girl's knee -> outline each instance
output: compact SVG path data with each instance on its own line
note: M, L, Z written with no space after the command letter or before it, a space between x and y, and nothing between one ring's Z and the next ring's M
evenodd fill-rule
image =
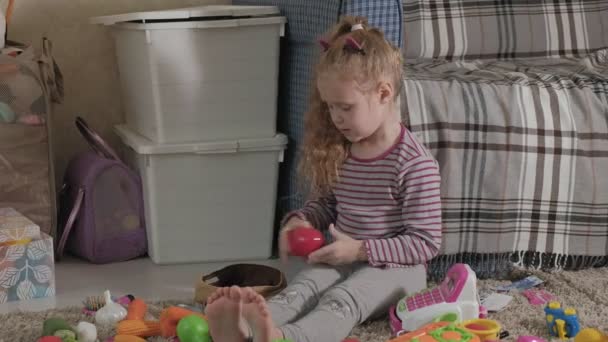
M328 311L342 319L354 317L359 322L361 315L361 310L354 296L349 292L347 288L339 287L334 287L326 292L326 293L321 299L319 303L319 307L324 310Z

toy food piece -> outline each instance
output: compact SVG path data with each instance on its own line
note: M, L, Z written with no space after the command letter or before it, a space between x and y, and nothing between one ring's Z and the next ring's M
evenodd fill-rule
M429 324L415 331L401 335L389 341L390 342L442 342L446 341L455 342L481 342L478 336L456 325L445 322L438 322Z
M535 336L520 336L517 340L517 342L547 342L543 339Z
M110 291L106 290L104 293L105 305L95 313L95 320L97 324L102 325L113 325L122 320L126 317L127 313L126 309L120 305L114 302L111 297Z
M325 242L321 232L311 227L298 227L288 231L287 235L291 255L305 257L322 247Z
M137 298L133 300L128 304L128 309L126 319L129 320L143 320L145 316L147 310L147 306L146 303L141 299Z
M43 325L43 329L42 336L53 336L57 330L71 330L71 327L64 319L60 318L49 318L44 321Z
M194 314L204 319L207 317L202 314L195 312L176 306L172 306L163 310L160 316L160 328L162 337L170 337L178 335L176 329L179 321L183 318Z
M59 337L60 337L63 342L77 342L76 335L75 331L69 330L59 330L54 333L54 336Z
M88 322L79 322L75 329L77 334L78 342L96 342L97 340L97 331L96 326Z
M83 311L86 315L93 316L94 316L97 310L98 310L105 305L105 300L103 296L90 296L85 298L82 302L84 307Z
M133 320L123 320L117 324L116 329L116 333L120 335L132 335L140 337L148 337L159 336L161 335L160 322L155 321Z
M181 342L211 342L211 337L210 337L208 324L206 320L197 315L190 315L185 317L180 320L177 326L177 335Z
M142 338L136 336L130 335L116 335L113 340L113 342L146 342L146 340Z
M115 302L123 306L128 307L129 305L132 301L134 299L132 295L126 295L119 298L115 299Z
M39 342L62 342L62 340L60 337L54 336L43 336L36 341Z
M583 329L578 333L574 339L574 342L608 342L608 335L605 335L598 330L593 328L587 328Z
M436 287L405 297L398 302L396 306L391 307L389 312L391 327L394 334L403 331L414 331L427 324L434 321L438 317L448 313L456 314L461 321L480 318L480 304L476 284L477 280L475 272L466 264L456 264L447 271L445 279Z
M501 327L496 321L487 319L476 319L472 320L464 321L463 325L465 329L479 337L481 341L498 340Z

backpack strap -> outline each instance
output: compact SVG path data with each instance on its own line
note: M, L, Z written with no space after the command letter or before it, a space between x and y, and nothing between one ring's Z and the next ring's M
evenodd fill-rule
M116 161L122 163L122 162L117 153L92 129L89 126L86 122L82 117L76 117L75 124L83 137L85 138L90 146L99 156Z
M56 258L58 260L62 259L67 240L76 220L84 199L84 189L80 188L67 221L65 225L60 239L57 247Z

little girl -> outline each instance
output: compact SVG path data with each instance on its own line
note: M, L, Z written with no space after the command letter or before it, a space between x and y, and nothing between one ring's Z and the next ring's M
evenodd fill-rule
M334 27L327 41L320 41L324 49L317 65L310 109L306 116L305 139L301 165L316 198L285 218L280 237L280 251L283 259L288 255L287 232L296 227L306 226L330 232L334 241L308 256L309 267L302 271L283 292L267 302L252 290L235 287L221 289L209 298L207 310L211 336L215 342L241 342L250 339L256 342L268 342L282 338L296 342L338 342L345 338L355 326L373 317L383 314L405 294L419 291L426 287L426 263L437 254L441 243L440 177L437 162L400 121L397 99L401 87L402 61L400 51L389 43L378 29L370 28L364 18L345 17Z

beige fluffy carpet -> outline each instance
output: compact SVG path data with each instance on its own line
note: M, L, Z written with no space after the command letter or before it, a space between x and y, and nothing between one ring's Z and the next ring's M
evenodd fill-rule
M598 328L604 332L608 332L608 268L603 268L572 272L563 272L547 273L518 271L511 276L516 280L532 273L545 280L544 288L555 296L566 305L577 309L581 326ZM33 313L27 312L0 315L0 342L15 342L19 341L34 342L38 338L42 328L42 322L48 317L61 317L74 324L82 320L92 321L81 313L81 308L66 308L64 309ZM547 338L547 334L542 307L531 306L522 295L513 292L514 299L505 310L490 317L499 321L512 335L504 341L514 341L517 335L536 335ZM358 337L361 342L385 342L389 337L390 333L386 321L378 321L356 328L353 332L353 337ZM157 315L164 306L175 304L174 302L149 303L150 314ZM508 281L483 280L479 282L479 288L487 289L500 284L508 283ZM112 331L105 329L100 329L100 337L105 338L111 335ZM150 341L164 341L158 338Z

